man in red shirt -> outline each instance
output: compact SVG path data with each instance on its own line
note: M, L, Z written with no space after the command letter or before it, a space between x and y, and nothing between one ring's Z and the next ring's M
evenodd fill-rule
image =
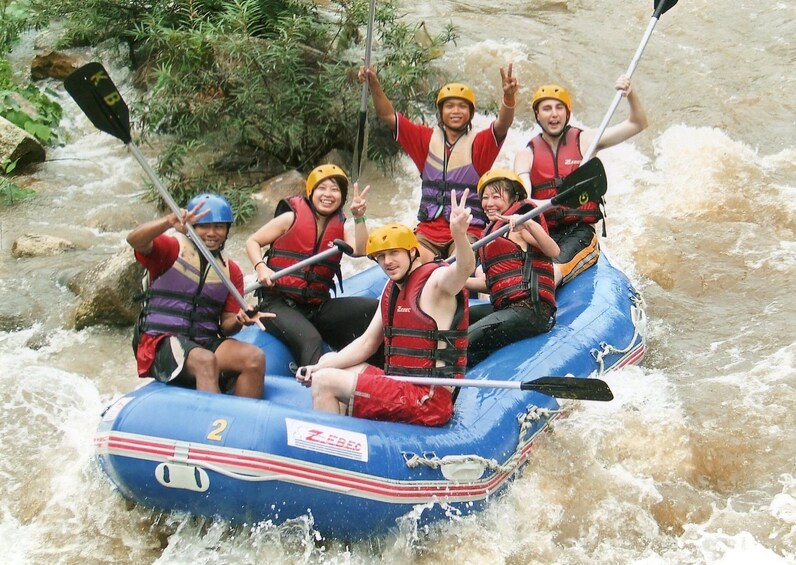
M451 189L459 198L465 189L469 189L470 197L466 204L472 211L473 219L467 231L470 243L478 239L487 223L475 188L481 176L491 168L498 155L514 117L515 96L519 86L509 64L507 72L501 67L503 98L498 117L489 128L476 132L472 132L472 121L475 111L475 99L473 91L465 85L456 83L447 84L438 92L437 103L439 123L434 127L414 123L395 110L382 88L374 68L361 68L359 72L360 81L367 80L377 115L394 133L396 139L418 168L422 182L422 195L415 232L420 244L420 261L425 262L438 258L446 258L455 254L455 244L450 232Z
M173 213L141 225L130 232L126 240L134 248L137 261L147 269L150 283L134 337L134 342L139 376L154 378L161 382L186 386L209 392L218 392L235 378L234 391L236 395L262 399L265 356L259 348L226 337L236 333L245 325L257 324L262 328L259 318L273 315L260 313L251 318L242 310L221 279L186 233L185 224L191 224L228 278L243 295L243 275L238 265L224 255L223 250L233 218L232 210L227 201L218 195L204 194L192 199L180 217ZM173 235L164 234L170 227L178 231Z

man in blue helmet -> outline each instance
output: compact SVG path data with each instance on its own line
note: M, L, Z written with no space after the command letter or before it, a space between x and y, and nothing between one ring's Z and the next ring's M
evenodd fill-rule
M209 392L219 392L235 378L234 393L239 396L262 398L266 356L259 348L227 337L237 333L244 325L261 324L259 318L271 315L260 313L250 318L229 292L222 279L186 234L186 224L191 224L228 279L243 294L243 275L238 265L224 255L223 250L233 219L232 208L223 197L212 194L202 194L192 198L179 218L175 212L141 225L130 232L126 240L133 247L137 261L147 269L150 282L135 334L133 344L136 355L139 376L154 378L161 382L190 387ZM174 235L164 233L171 228L177 231Z

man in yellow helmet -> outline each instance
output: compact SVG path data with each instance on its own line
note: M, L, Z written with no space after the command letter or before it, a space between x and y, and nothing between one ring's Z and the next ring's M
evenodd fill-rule
M545 200L555 196L564 179L580 166L583 155L595 140L598 130L589 128L581 129L569 125L572 112L572 101L569 91L557 85L544 85L536 90L532 99L532 106L536 120L543 131L531 140L515 157L514 169L529 189L533 200ZM554 260L556 280L557 285L564 284L597 262L599 255L599 247L594 225L603 218L598 202L590 202L578 208L562 207L548 211L545 215L551 235L562 251ZM627 98L629 105L629 116L625 121L605 129L596 147L596 151L616 145L641 132L648 124L644 109L628 78L621 75L614 86Z
M470 200L466 203L472 210L473 218L468 234L471 242L478 239L487 222L475 189L480 177L492 167L514 118L515 95L519 86L510 63L506 72L501 68L503 96L498 117L490 127L475 133L471 129L476 105L473 90L464 84L451 83L442 87L437 95L438 125L434 127L414 123L395 110L382 88L374 68L361 68L359 74L360 80L367 80L377 115L393 132L397 141L417 166L422 178L422 195L415 232L420 243L421 260L426 262L436 258L446 258L454 254L456 248L449 227L449 216L452 203L449 195L453 189L458 197L469 188Z
M465 205L469 191L465 188L460 199L451 193L450 231L459 251L456 263L450 265L440 262L421 263L418 258L420 243L410 228L401 224L389 224L373 230L368 238L367 253L384 271L389 279L381 297L380 306L364 334L341 350L324 355L317 364L299 368L295 376L299 382L312 388L313 405L316 410L371 419L437 426L446 424L453 414L453 387L436 387L395 380L384 376L463 378L466 362L469 314L467 295L464 286L475 267L475 258L466 235L473 214ZM385 347L384 369L364 363L383 343Z

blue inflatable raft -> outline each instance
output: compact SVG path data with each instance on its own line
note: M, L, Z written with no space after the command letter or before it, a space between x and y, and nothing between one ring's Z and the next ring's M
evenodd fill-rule
M314 412L309 391L297 383L287 368L292 359L284 346L269 335L251 327L238 336L266 350L268 369L265 400L253 400L176 388L152 382L115 401L103 413L95 441L99 465L125 497L149 507L224 518L236 523L283 522L309 514L319 534L348 540L382 535L395 527L403 516L411 515L422 524L478 510L504 488L525 463L534 440L561 412L558 400L536 392L488 388L464 388L458 397L452 421L441 429L371 421ZM645 354L643 301L624 274L603 255L598 264L558 291L558 322L551 332L500 349L466 374L468 379L527 381L547 375L585 377L640 362ZM378 296L386 279L377 267L346 280L346 295Z

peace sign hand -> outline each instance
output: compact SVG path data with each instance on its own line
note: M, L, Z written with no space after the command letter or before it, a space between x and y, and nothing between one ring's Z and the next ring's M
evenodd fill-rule
M500 68L500 72L502 81L502 86L504 99L511 101L513 101L516 94L519 88L519 83L516 77L513 76L513 64L509 63L507 71L504 71L503 67Z
M470 208L465 206L469 192L469 188L462 192L461 200L457 201L456 191L451 189L451 201L450 224L452 234L457 233L466 237L467 230L473 218Z
M371 187L367 185L360 194L358 183L353 183L353 199L350 208L352 215L356 218L360 218L364 216L367 208L365 197Z

